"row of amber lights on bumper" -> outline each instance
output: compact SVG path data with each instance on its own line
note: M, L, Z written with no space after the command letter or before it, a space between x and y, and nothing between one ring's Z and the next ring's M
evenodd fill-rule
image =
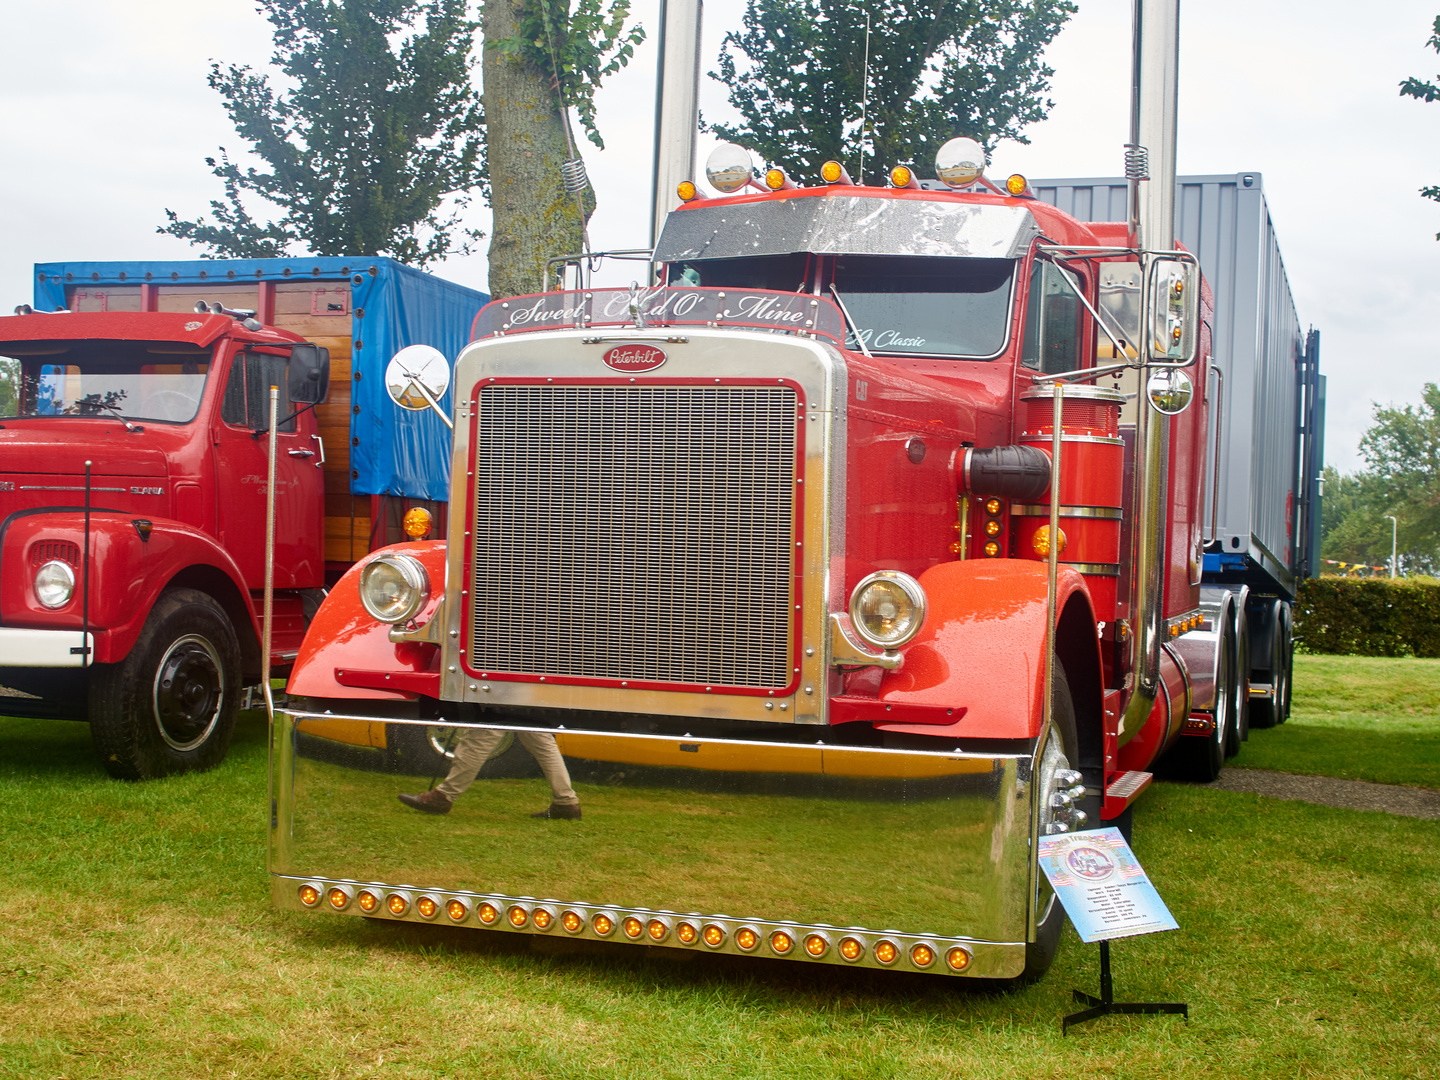
M839 161L826 161L821 168L821 178L826 184L850 183L848 175ZM918 187L913 171L905 166L898 166L891 170L890 178L892 186L896 188ZM764 181L768 190L777 191L794 186L782 169L773 168L766 171ZM1027 191L1028 183L1023 174L1013 174L1005 181L1005 189L1010 195L1021 196ZM694 201L699 194L698 189L692 181L686 180L677 185L677 195L684 202Z
M353 906L366 915L385 911L399 919L413 911L425 920L435 919L442 909L453 924L463 924L472 917L483 926L547 932L558 923L568 934L580 934L588 927L599 938L610 938L618 929L623 938L642 943L662 945L673 939L685 947L700 943L717 950L731 938L731 931L717 922L700 919L626 916L601 911L586 916L576 909L560 907L558 916L551 907L538 904L473 902L460 896L442 900L424 893L413 900L407 892L336 885L326 889L312 882L299 886L299 898L303 906L313 909L325 905L342 912ZM815 930L801 936L779 928L766 935L753 926L743 925L733 931L734 945L745 953L756 953L764 942L771 954L782 957L797 954L797 948L813 959L824 959L832 949L844 960L853 963L865 959L868 945L855 935L844 935L832 946L830 935ZM937 946L918 941L908 946L908 962L917 969L933 968L940 956ZM870 950L874 960L887 967L896 963L905 951L894 941L882 937ZM958 945L945 950L944 962L952 972L963 972L971 965L971 951Z

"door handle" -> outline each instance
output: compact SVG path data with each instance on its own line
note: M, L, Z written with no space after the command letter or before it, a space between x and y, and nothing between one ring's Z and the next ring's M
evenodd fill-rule
M316 463L317 468L323 467L326 461L324 448L323 439L320 435L315 434L311 436L317 443L319 454L319 459Z
M313 457L315 452L313 450L305 449L291 449L287 451L290 456L300 458Z

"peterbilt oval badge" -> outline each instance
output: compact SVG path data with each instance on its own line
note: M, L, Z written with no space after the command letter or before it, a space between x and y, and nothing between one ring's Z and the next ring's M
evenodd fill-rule
M607 366L615 370L627 373L646 372L656 369L665 363L667 357L664 351L653 346L642 344L632 344L615 347L605 353L602 359Z

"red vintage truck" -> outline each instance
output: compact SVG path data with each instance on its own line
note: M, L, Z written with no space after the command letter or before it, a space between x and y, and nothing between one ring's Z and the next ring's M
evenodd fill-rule
M417 340L462 339L485 296L381 259L336 259L37 265L36 301L0 323L0 713L88 719L99 756L113 776L137 779L216 764L225 754L243 691L260 677L266 486L269 385L280 386L272 666L286 671L328 584L371 548L404 535L386 522L419 501L443 518L444 459L433 431L396 430L388 400L377 415L362 393L366 335L376 356ZM393 468L391 445L409 450L408 468Z
M1024 176L989 181L982 148L963 138L944 145L929 176L897 165L882 186L854 184L837 161L811 179L756 172L743 149L721 146L707 168L712 198L687 179L653 249L657 284L620 289L577 287L488 304L454 365L451 514L445 538L392 546L365 558L334 587L307 634L273 728L272 900L282 908L817 963L995 979L1036 978L1052 962L1064 916L1035 862L1039 836L1126 820L1158 767L1212 778L1237 738L1254 646L1241 646L1250 602L1240 588L1201 592L1215 526L1207 480L1216 433L1251 429L1217 425L1216 300L1173 233L1173 4L1169 46L1136 67L1162 71L1140 110L1129 166L1128 219L1089 222L1037 198ZM525 743L549 763L550 787L514 768L497 770L454 799L479 764L468 758L432 793L345 746L377 724L457 733L457 748ZM1292 469L1279 486L1291 542L1314 513ZM392 383L406 407L425 407L414 360L398 360ZM1299 358L1284 349L1264 375L1298 380ZM1288 665L1272 621L1270 671Z

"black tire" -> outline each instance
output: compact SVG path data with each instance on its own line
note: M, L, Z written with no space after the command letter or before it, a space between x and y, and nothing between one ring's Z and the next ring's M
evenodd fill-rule
M1245 704L1240 701L1240 681L1238 677L1236 644L1233 624L1226 622L1220 649L1225 667L1223 675L1224 715L1223 759L1233 758L1239 753L1244 737L1241 730L1241 712ZM1216 679L1217 698L1222 692L1221 672L1217 672ZM1247 715L1245 722L1248 726L1248 709L1244 709ZM1217 707L1217 717L1222 710Z
M1248 741L1251 723L1251 714L1249 696L1250 680L1249 649L1249 624L1242 607L1236 609L1235 616L1235 647L1232 656L1233 669L1235 673L1235 691L1236 729L1240 743Z
M1282 605L1283 615L1278 667L1280 678L1276 693L1277 713L1277 723L1284 724L1290 717L1292 693L1293 656L1294 648L1291 610L1288 605Z
M404 775L443 778L448 772L453 761L453 748L462 729L439 724L422 725L393 723L386 726L386 745L393 771ZM512 734L507 734L483 766L479 775L481 779L508 778L528 778L541 775L538 764Z
M237 637L228 615L213 598L195 589L180 588L164 591L153 607L130 654L118 664L95 664L90 673L89 718L93 743L108 774L119 779L142 780L213 767L225 757L232 737L241 694L240 653Z
M1041 911L1035 941L1027 942L1024 968L1017 981L1021 985L1035 982L1044 976L1054 962L1066 918L1063 907L1042 877L1036 903L1049 906ZM1073 702L1063 664L1055 657L1051 701L1051 720L1059 735L1068 767L1077 770L1079 760L1077 727ZM1087 799L1083 807L1088 815L1087 828L1100 828L1098 800Z
M1268 667L1260 672L1261 678L1256 681L1268 681L1271 688L1271 695L1251 701L1250 726L1256 728L1271 728L1288 720L1290 692L1289 678L1293 645L1291 637L1288 605L1277 600L1270 609L1269 619L1272 625L1267 627L1269 648Z

